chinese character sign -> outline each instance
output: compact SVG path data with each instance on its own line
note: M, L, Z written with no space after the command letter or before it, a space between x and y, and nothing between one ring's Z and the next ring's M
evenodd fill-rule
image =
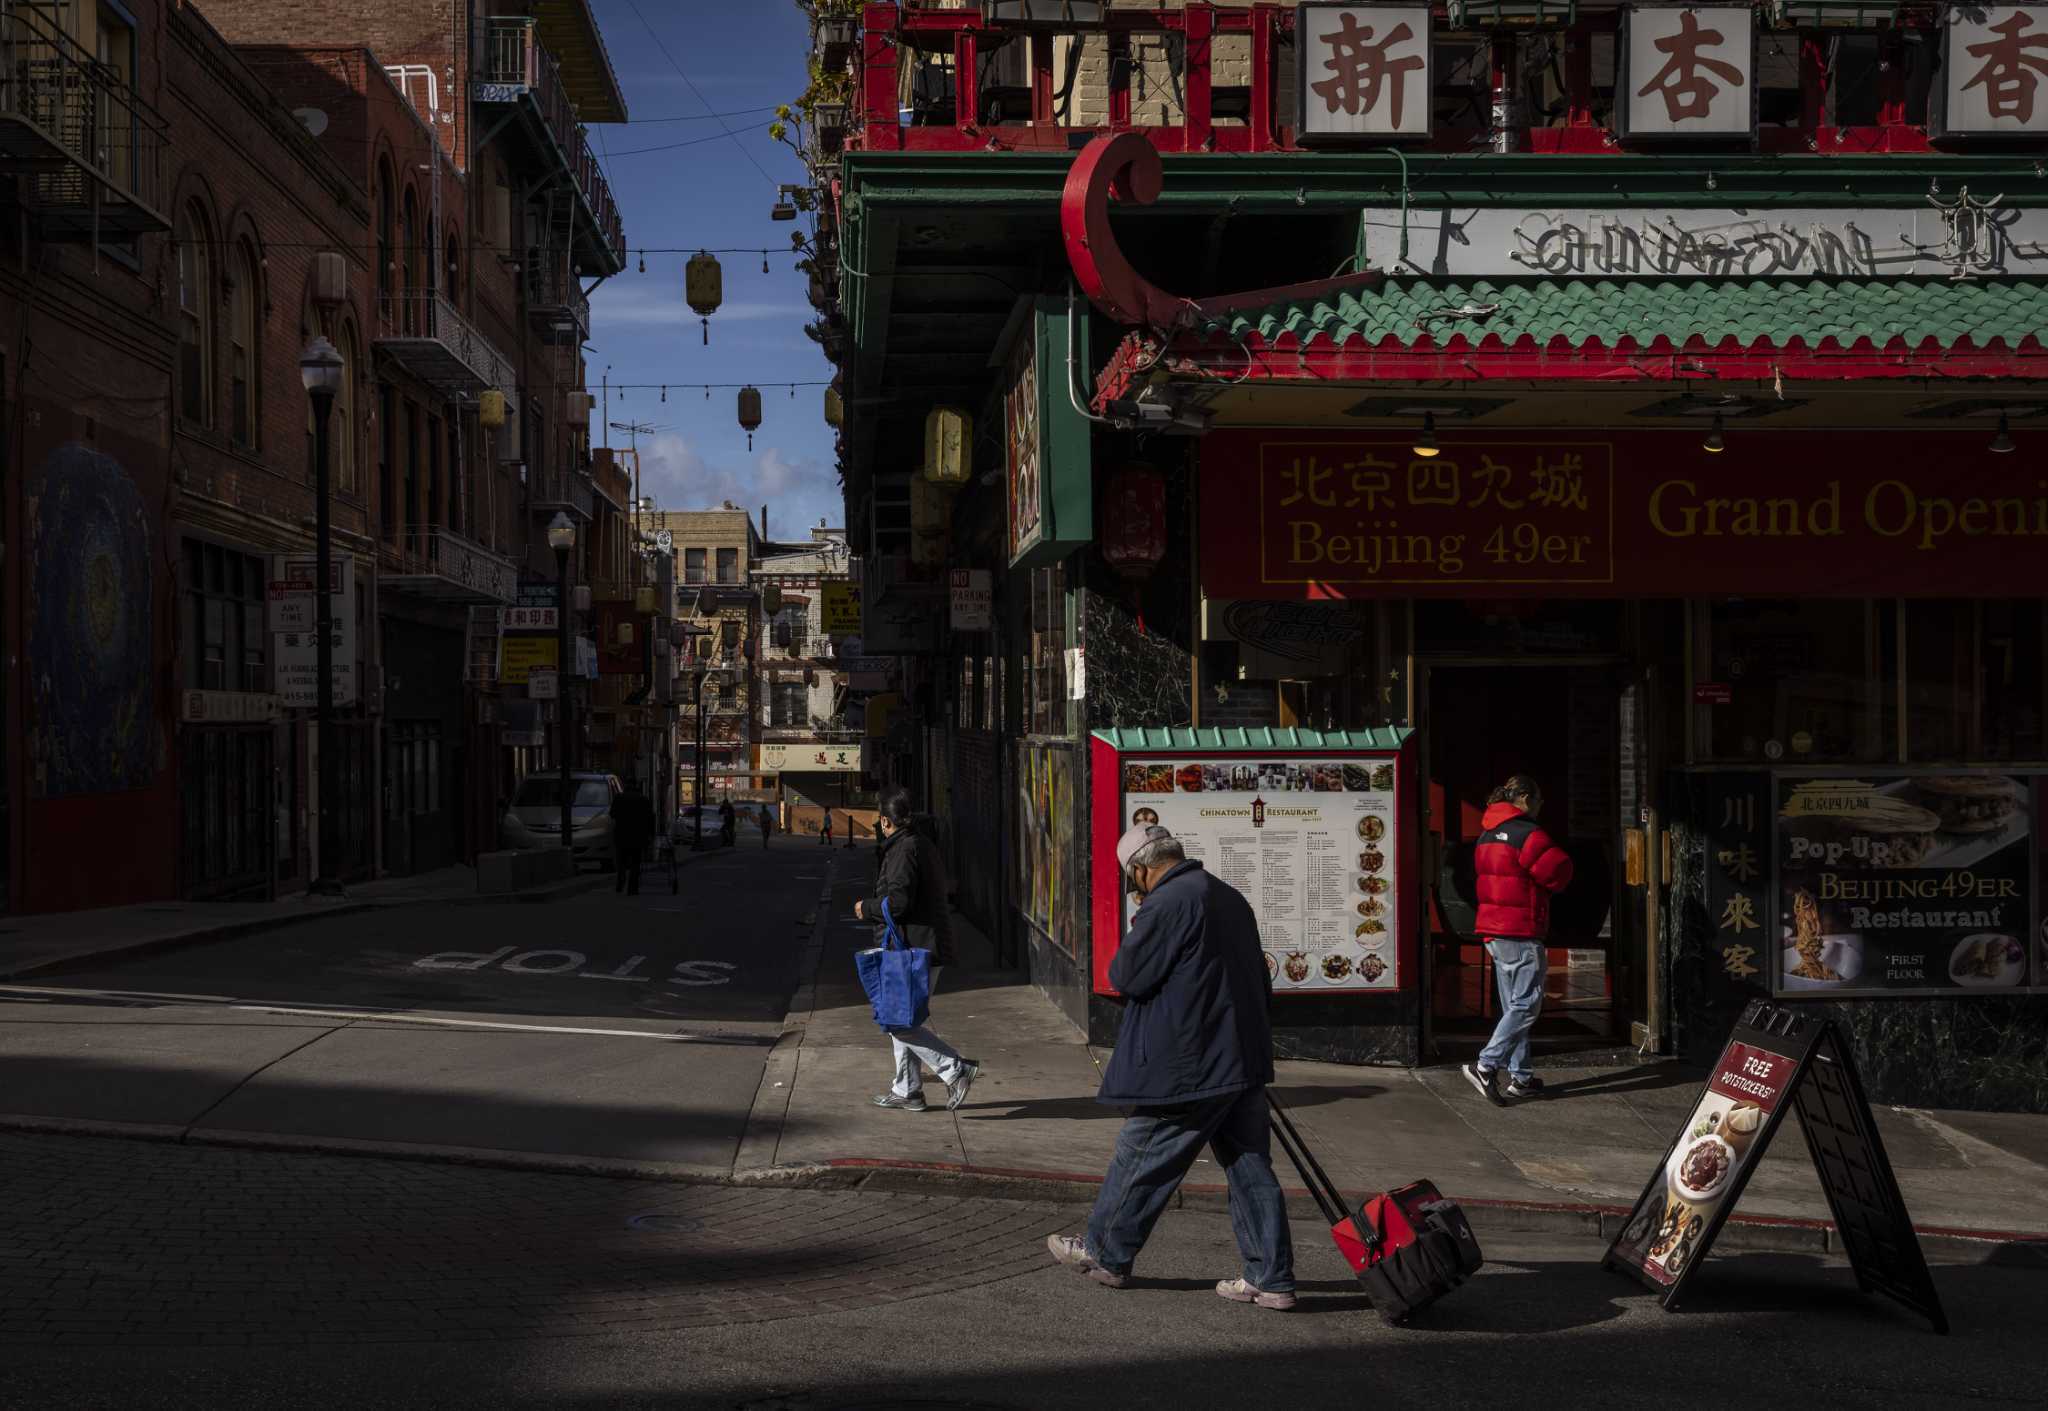
M1948 5L1943 18L1941 70L1936 78L1942 135L2048 137L2048 5L1990 6Z
M1623 61L1619 79L1622 136L1635 138L1718 139L1749 137L1755 129L1755 75L1754 10L1746 6L1680 7L1631 7L1625 12L1622 42Z
M1297 48L1300 67L1300 130L1303 138L1356 136L1425 137L1431 130L1431 20L1428 6L1305 4L1299 7Z

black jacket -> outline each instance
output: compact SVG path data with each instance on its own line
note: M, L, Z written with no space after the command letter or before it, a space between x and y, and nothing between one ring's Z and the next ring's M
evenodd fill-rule
M876 922L877 944L881 944L886 933L881 921L884 900L910 946L934 951L934 963L945 964L954 958L946 870L937 845L913 825L892 833L883 843L876 894L863 908L864 916Z
M654 834L655 826L652 805L644 795L625 791L613 800L609 810L612 821L615 844L628 849L637 849L645 846Z
M1255 915L1245 897L1192 860L1175 867L1139 908L1110 966L1109 980L1129 1003L1097 1100L1115 1106L1173 1106L1269 1085L1273 1080L1272 1044L1268 1008L1272 984L1264 962Z

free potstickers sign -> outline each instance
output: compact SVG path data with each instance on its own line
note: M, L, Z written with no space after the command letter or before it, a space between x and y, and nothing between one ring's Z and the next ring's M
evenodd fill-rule
M1706 1086L1603 1260L1605 1266L1636 1278L1658 1293L1667 1311L1675 1308L1788 1112L1796 1111L1836 1227L1862 1289L1886 1293L1946 1333L1948 1325L1849 1051L1831 1022L1806 1011L1755 1000L1746 1010L1714 1066Z
M1161 823L1183 844L1188 856L1243 894L1255 911L1275 994L1398 989L1399 924L1397 770L1392 756L1341 759L1167 758L1126 759L1122 765L1120 831L1140 823ZM1127 928L1137 903L1126 896L1124 924Z

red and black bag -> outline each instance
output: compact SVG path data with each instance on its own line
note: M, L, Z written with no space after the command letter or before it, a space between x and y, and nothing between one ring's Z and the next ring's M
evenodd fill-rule
M1484 1263L1480 1247L1459 1205L1442 1197L1430 1181L1418 1181L1363 1201L1355 1213L1348 1213L1343 1199L1281 1107L1268 1093L1273 1131L1331 1228L1332 1239L1357 1274L1381 1319L1396 1324L1461 1286Z

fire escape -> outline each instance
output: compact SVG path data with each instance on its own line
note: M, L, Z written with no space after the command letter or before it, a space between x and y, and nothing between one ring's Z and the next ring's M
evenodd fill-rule
M44 239L77 242L120 241L170 228L159 208L162 196L160 163L168 126L138 95L117 63L90 54L67 31L62 20L69 7L63 0L0 0L0 155L7 175L21 174L15 195Z

